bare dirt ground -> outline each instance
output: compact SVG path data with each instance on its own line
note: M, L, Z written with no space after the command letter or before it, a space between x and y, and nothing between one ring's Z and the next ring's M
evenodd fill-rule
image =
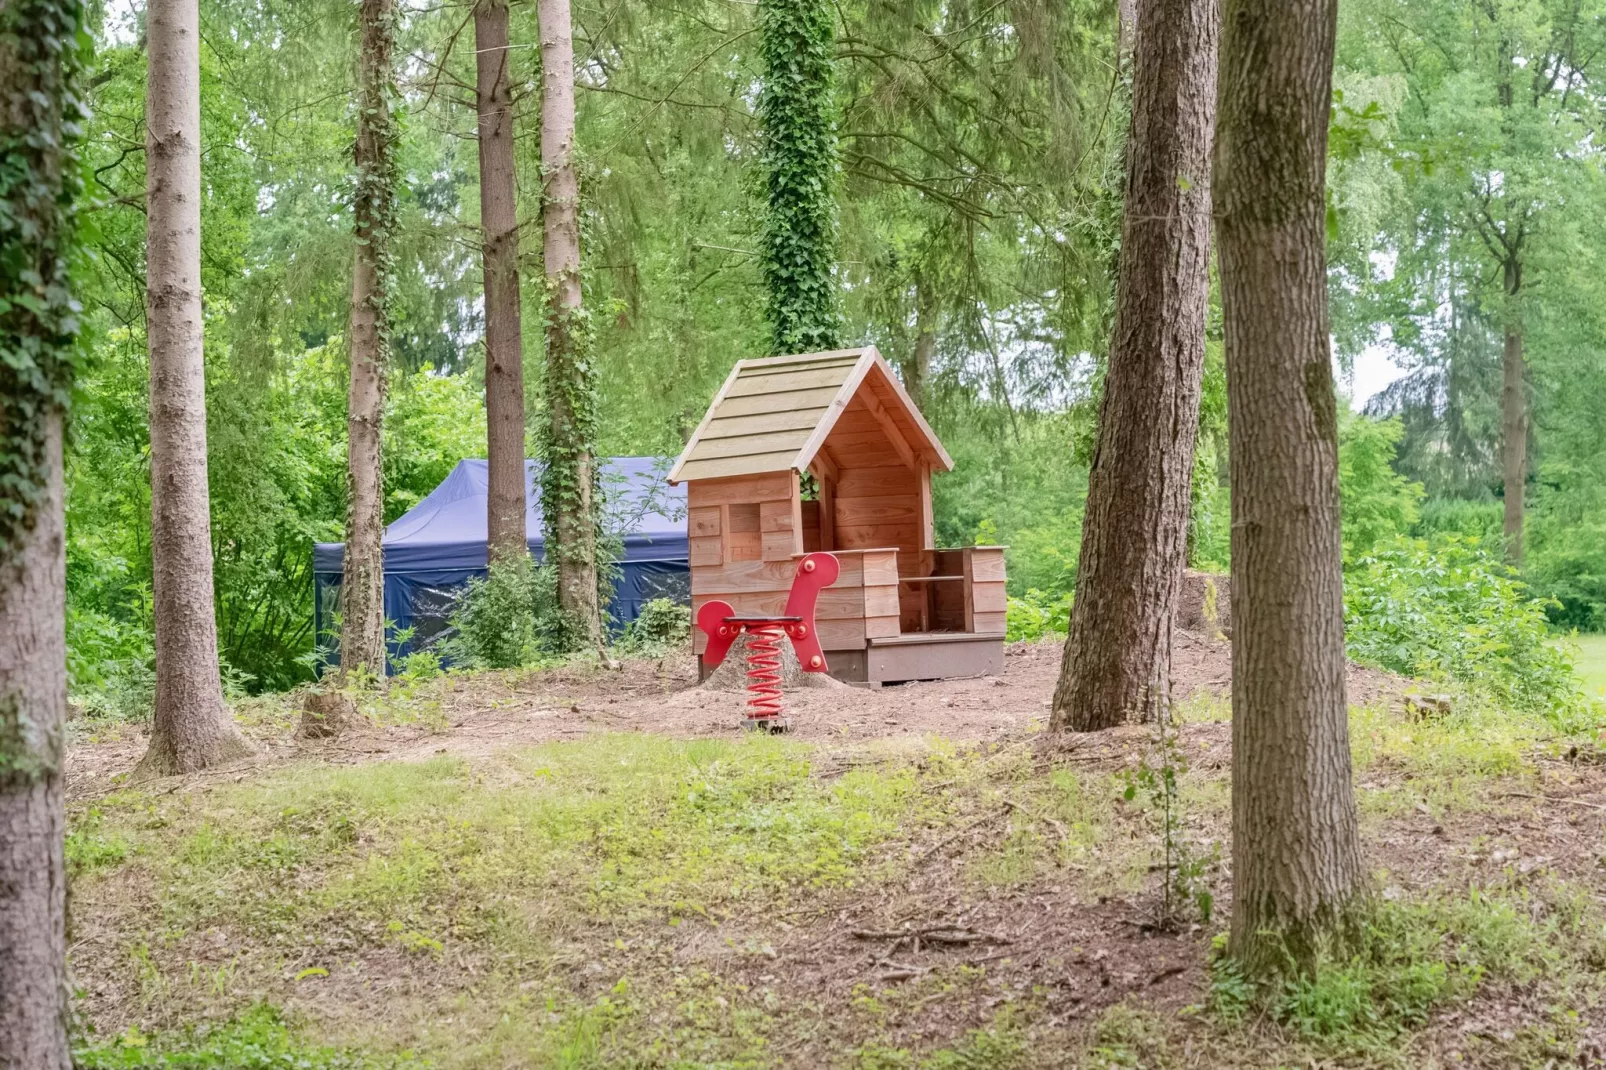
M337 762L418 759L436 754L484 755L502 747L535 745L609 731L655 732L676 737L735 736L741 732L743 695L697 687L695 658L680 656L654 661L627 661L619 671L588 668L450 678L440 685L439 721L376 728L330 743L295 740L282 718L247 728L263 753L217 775L234 776L253 766L318 755ZM793 736L803 741L838 744L934 735L961 742L1018 738L1046 722L1060 658L1060 645L1052 643L1016 643L1007 648L1003 675L889 686L806 688L786 694ZM89 796L113 789L144 753L147 737L141 727L93 744L79 743L67 756L68 797ZM1209 695L1225 700L1230 688L1230 646L1187 631L1177 633L1173 659L1173 695L1178 702ZM1393 700L1411 685L1384 672L1351 666L1348 685L1352 705Z
M904 885L825 899L818 908L784 916L748 916L631 934L567 932L575 977L595 976L598 993L623 972L668 984L698 969L786 1002L817 1000L823 992L845 1007L861 992L878 993L881 1035L919 1051L984 1026L999 1005L1029 997L1049 1009L1032 1028L1074 1034L1116 1003L1140 1003L1176 1022L1170 1042L1184 1066L1261 1066L1255 1051L1226 1051L1207 1023L1175 1012L1204 998L1210 933L1197 926L1175 933L1154 929L1154 887L1094 894L1072 873L980 898L958 876L959 860L970 847L997 840L1012 816L1008 804L927 847ZM474 761L504 750L606 732L653 732L679 737L733 737L741 731L741 694L697 688L692 659L629 662L621 671L580 668L529 674L482 674L433 683L428 714L416 723L379 726L329 744L296 740L287 710L246 719L261 753L234 767L154 789L189 792L290 762L416 761L444 753ZM1557 757L1535 757L1535 766L1505 790L1458 813L1411 800L1418 774L1380 762L1360 775L1359 792L1407 798L1396 811L1375 812L1364 822L1368 862L1382 878L1384 896L1551 873L1605 900L1606 770ZM1012 646L1002 676L880 688L810 688L786 696L795 738L817 745L816 775L828 777L927 737L1030 749L1044 765L1072 760L1091 770L1130 767L1149 741L1149 729L1133 726L1048 749L1039 735L1059 666L1059 644ZM1509 1066L1509 1036L1552 1013L1535 986L1485 986L1472 1001L1441 1015L1412 1039L1406 1066ZM118 788L145 748L141 733L73 745L68 758L68 795L80 805ZM1174 653L1173 691L1180 702L1224 700L1231 683L1227 643L1181 632ZM360 1020L398 999L421 998L441 982L391 953L396 962L371 964L386 984L351 991L349 1006L324 996L308 1009L330 1021ZM1229 760L1230 725L1219 721L1186 725L1181 738L1195 776L1223 781ZM790 1035L772 1052L788 1065L829 1065L841 1054L838 1025L822 1019L817 1028ZM1604 1065L1606 1040L1600 1007L1576 1007L1585 1024L1567 1044L1568 1065ZM1409 681L1354 667L1348 679L1351 704L1397 704ZM107 977L89 1011L107 1029L134 1020L115 981ZM1227 844L1224 814L1218 808L1199 835ZM956 996L951 978L956 967L972 967L971 990Z

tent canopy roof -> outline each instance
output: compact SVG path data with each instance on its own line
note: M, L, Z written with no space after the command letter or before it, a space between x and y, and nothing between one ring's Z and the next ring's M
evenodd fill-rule
M461 460L443 482L388 528L383 540L386 572L464 569L482 569L486 566L488 462L480 458ZM604 461L600 478L613 530L623 529L624 561L686 560L688 551L685 517L685 489L664 486L662 458L623 457ZM528 544L539 556L545 535L537 485L538 461L525 461ZM319 543L314 548L314 572L329 574L342 572L343 543Z
M866 391L885 413L894 433L903 439L912 454L940 471L952 470L952 460L874 346L852 349L738 361L669 475L669 482L807 469L843 411L857 395Z

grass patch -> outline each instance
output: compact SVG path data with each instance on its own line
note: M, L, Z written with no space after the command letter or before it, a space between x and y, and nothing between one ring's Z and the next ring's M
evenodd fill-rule
M1551 880L1530 884L1514 879L1507 885L1471 889L1465 894L1433 894L1414 899L1376 899L1358 917L1347 957L1324 960L1311 975L1293 975L1258 987L1241 978L1231 960L1218 955L1213 968L1209 1007L1218 1021L1229 1026L1245 1023L1261 1010L1300 1041L1326 1054L1344 1057L1383 1056L1399 1052L1401 1041L1443 1007L1469 1001L1491 985L1506 990L1537 990L1543 1002L1560 1007L1587 1006L1599 993L1601 964L1606 961L1606 926L1593 900Z
M1606 699L1606 635L1592 634L1576 636L1577 652L1574 666L1587 694L1597 698Z
M396 1070L429 1066L410 1054L375 1056L355 1050L309 1043L297 1036L275 1008L258 1005L230 1022L187 1029L149 1037L132 1028L111 1042L86 1044L74 1051L77 1070L290 1070Z

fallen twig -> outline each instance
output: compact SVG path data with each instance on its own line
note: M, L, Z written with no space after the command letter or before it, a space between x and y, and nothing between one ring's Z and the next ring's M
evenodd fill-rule
M1049 825L1058 833L1062 841L1069 841L1068 831L1062 823L1051 816L1040 814L1012 800L1006 800L1004 804L1006 808L1015 810L1036 821Z
M917 867L924 864L934 856L959 838L971 832L985 824L1005 816L1008 812L1007 806L997 812L976 819L939 842L919 857L915 863Z
M887 931L867 930L853 930L851 935L857 939L872 940L890 939L895 941L912 940L917 942L922 939L930 943L958 945L987 942L1006 945L1011 942L1008 938L960 925L939 925L925 928Z
M1590 802L1586 800L1564 796L1555 796L1516 792L1502 792L1502 797L1531 799L1535 800L1576 805L1599 811L1606 811L1606 805Z

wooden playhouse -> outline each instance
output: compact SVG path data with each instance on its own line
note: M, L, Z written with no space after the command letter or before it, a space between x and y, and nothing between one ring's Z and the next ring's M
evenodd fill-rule
M987 546L944 549L934 547L931 472L952 470L953 462L875 348L867 348L738 361L668 476L671 484L687 483L693 615L709 599L724 599L741 615L780 614L802 554L819 550L834 552L841 565L839 579L818 598L817 629L833 677L872 683L961 677L1002 671L1006 603L1003 547ZM707 639L694 629L700 666Z

